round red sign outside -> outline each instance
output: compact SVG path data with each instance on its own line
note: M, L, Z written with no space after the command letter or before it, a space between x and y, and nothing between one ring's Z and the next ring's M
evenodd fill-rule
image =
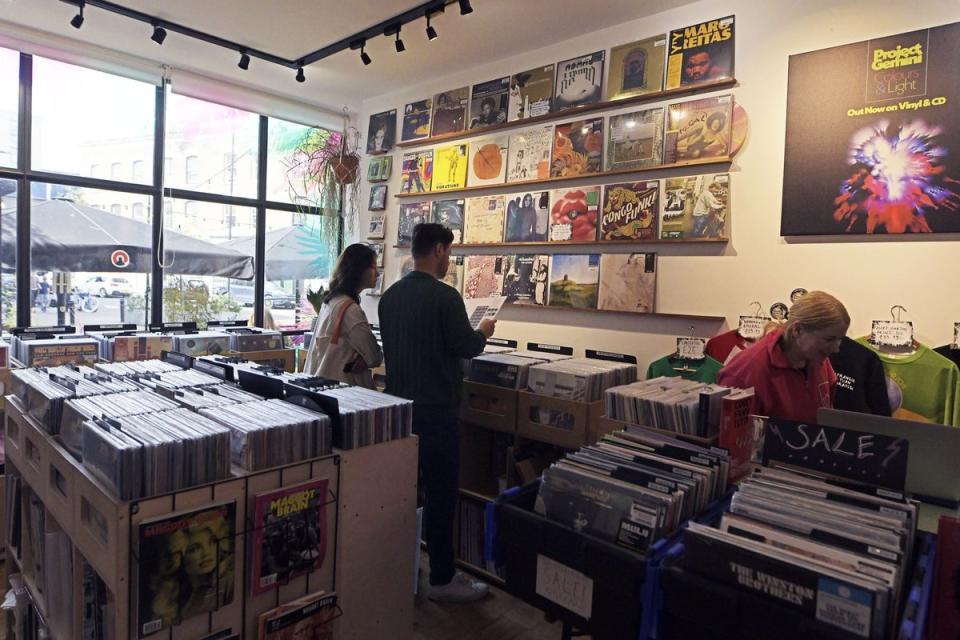
M130 260L129 254L124 250L114 250L111 255L111 264L117 268L125 268L129 266Z

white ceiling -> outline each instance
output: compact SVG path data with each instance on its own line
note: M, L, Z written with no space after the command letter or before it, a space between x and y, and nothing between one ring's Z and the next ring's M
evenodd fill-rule
M374 63L364 68L356 52L344 51L305 68L307 83L297 84L291 70L254 59L247 73L237 68L238 55L170 32L162 48L149 39L149 26L88 6L83 27L77 31L68 24L77 9L58 0L0 0L0 20L113 49L165 64L265 90L337 110L345 104L356 107L366 98L395 91L411 84L549 45L579 35L686 4L691 0L472 0L474 13L460 17L456 3L432 21L441 37L428 43L423 19L407 25L402 34L407 51L396 54L391 37L377 37L366 47ZM421 0L157 0L115 0L120 4L284 57L297 58L420 4Z

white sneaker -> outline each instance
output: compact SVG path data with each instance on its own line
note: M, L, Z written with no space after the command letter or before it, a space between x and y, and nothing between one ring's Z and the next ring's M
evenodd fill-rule
M484 598L489 592L489 586L484 582L475 580L458 570L451 581L444 585L430 585L426 596L431 600L437 601L462 603L475 601Z

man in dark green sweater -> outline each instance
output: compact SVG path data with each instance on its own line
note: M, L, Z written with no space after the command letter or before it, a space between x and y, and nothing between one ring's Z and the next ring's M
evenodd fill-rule
M454 522L458 493L460 454L459 408L462 382L462 359L474 357L483 351L486 341L494 332L495 320L483 320L476 331L471 327L462 299L455 289L440 281L448 272L453 233L440 224L418 224L413 231L412 250L415 269L391 286L381 298L378 311L387 377L385 392L413 401L413 430L420 438L420 482L425 496L424 513L424 534L430 559L430 587L427 596L435 600L465 602L482 598L488 591L488 586L455 570L453 540Z

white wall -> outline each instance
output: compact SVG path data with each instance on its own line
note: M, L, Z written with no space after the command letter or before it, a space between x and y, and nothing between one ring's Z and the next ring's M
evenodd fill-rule
M366 99L358 123L365 129L368 115L394 107L401 111L405 103L449 89L478 82L704 20L736 14L736 101L745 107L750 119L750 135L732 166L731 242L725 247L659 246L657 311L726 316L727 324L612 314L505 308L497 329L497 336L634 353L643 365L673 350L676 335L687 335L692 323L698 335L709 336L737 323L737 316L748 311L754 299L768 305L787 299L792 288L822 289L837 295L847 306L853 319L851 335L865 335L872 320L888 318L891 305L905 306L922 342L935 347L951 340L953 323L960 320L960 235L835 241L787 241L779 236L785 125L788 55L953 22L960 21L960 4L952 0L922 0L900 3L826 0L704 1L507 59L482 64L454 76L428 80L403 92ZM401 150L394 150L394 171L388 190L386 241L388 247L395 243ZM397 277L402 250L387 249L385 283L392 283ZM364 184L358 240L365 238L367 188ZM366 298L363 305L372 321L376 321L376 298Z

